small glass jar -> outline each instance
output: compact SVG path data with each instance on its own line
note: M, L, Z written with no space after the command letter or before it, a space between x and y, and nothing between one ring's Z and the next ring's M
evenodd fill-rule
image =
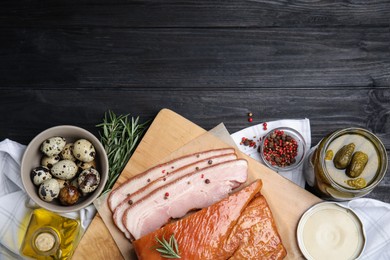
M263 137L259 148L260 157L264 164L271 169L277 172L284 172L291 171L300 166L301 166L304 160L306 151L306 143L304 138L299 132L294 129L286 127L280 127L271 130ZM291 164L282 165L278 166L278 164L267 157L265 153L265 149L269 148L268 149L271 153L273 157L274 161L276 157L280 160L287 159L284 157L287 153L289 157L291 153L291 150L289 154L286 150L278 152L276 149L266 147L266 144L273 138L275 142L279 141L274 138L276 137L281 139L278 140L281 142L286 140L291 143L293 142L297 147L296 153L294 157L291 158L294 160ZM285 139L289 137L291 139ZM279 146L284 146L283 144ZM283 148L286 149L286 147Z
M388 159L386 150L383 144L378 137L369 131L361 128L347 128L333 132L321 140L318 145L310 149L305 161L303 169L307 184L317 195L324 199L330 200L341 201L349 200L367 195L377 186L384 177L387 171L388 163ZM337 152L345 145L354 143L355 147L354 152L361 151L368 155L368 162L364 168L363 172L355 178L351 178L346 174L345 169L337 169L334 165L333 159ZM352 184L360 182L365 183L361 186Z
M20 250L22 255L35 259L70 259L73 254L76 244L79 238L80 224L78 220L67 218L41 208L33 210Z

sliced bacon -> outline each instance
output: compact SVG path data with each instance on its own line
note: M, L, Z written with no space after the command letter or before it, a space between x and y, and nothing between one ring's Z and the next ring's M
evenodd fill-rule
M201 152L184 156L156 166L150 169L131 178L111 192L108 199L108 205L111 211L112 211L128 196L135 192L144 187L149 183L170 172L174 170L193 163L197 161L212 157L235 152L233 148L223 148L221 149L215 149Z
M167 175L163 177L161 177L145 186L145 187L132 194L122 201L115 209L113 213L113 218L114 222L119 229L124 232L125 236L129 239L131 238L130 234L126 229L122 221L123 215L126 209L139 200L146 196L154 190L163 186L183 176L192 172L204 169L213 165L232 160L237 159L237 155L233 153L227 154L213 157L202 160L180 168L173 171Z
M189 210L205 208L224 198L234 189L247 180L248 172L248 164L246 160L242 159L238 159L214 165L201 170L190 173L166 185L155 190L147 196L130 206L125 212L123 218L123 223L134 239L138 239L142 236L147 234L159 228L165 224L172 218L182 218Z

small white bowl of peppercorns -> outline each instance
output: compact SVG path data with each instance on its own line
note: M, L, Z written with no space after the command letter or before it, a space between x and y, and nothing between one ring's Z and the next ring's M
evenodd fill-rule
M274 170L278 172L281 171L290 171L296 168L301 165L305 156L306 143L302 135L297 131L291 128L285 127L281 127L270 130L262 139L258 150L261 158L265 165Z

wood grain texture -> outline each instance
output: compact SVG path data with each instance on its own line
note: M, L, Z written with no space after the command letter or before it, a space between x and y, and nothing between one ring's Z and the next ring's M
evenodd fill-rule
M307 88L326 87L332 88L347 87L388 87L390 83L390 58L389 49L390 35L388 27L370 28L361 27L355 28L263 28L259 29L243 28L188 29L184 28L148 29L104 28L95 27L91 28L21 28L17 31L13 28L0 29L3 39L0 43L0 59L8 61L0 64L3 87L12 89L29 87L69 89L78 88L167 88L186 89L190 88L211 89L231 88L231 89L303 87Z
M2 123L0 127L0 139L9 137L26 144L39 132L51 126L61 124L77 124L97 134L98 130L95 125L101 122L105 112L110 109L120 113L129 113L133 115L141 115L141 119L146 121L154 118L161 108L170 108L204 128L209 129L223 121L230 132L234 132L257 123L285 118L309 118L311 122L313 144L317 142L328 133L337 129L352 126L363 127L372 131L382 139L388 150L390 146L390 89L386 88L378 89L355 89L351 88L329 89L270 89L228 90L224 89L211 91L205 90L161 90L144 88L139 90L130 90L122 89L113 91L109 89L90 90L86 89L64 90L0 90L1 99L0 108L2 112ZM254 121L249 124L247 117L247 112L252 112ZM15 119L23 118L23 124L18 123Z
M116 0L112 1L99 0L69 1L63 0L54 2L46 0L38 2L34 1L25 0L21 1L3 1L0 5L0 26L5 27L25 26L30 27L89 27L93 26L106 27L232 27L270 27L274 26L287 27L338 26L367 26L374 25L389 26L390 2L378 0L368 1L328 1L324 0L314 1L295 1L277 0L273 1L257 0L239 0L217 1L199 0L171 1L159 0L137 1Z

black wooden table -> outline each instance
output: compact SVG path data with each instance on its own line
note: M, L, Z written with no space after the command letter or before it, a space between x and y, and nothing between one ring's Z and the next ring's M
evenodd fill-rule
M328 133L337 129L354 126L368 129L378 135L389 152L390 148L390 1L254 1L168 0L132 1L118 0L58 1L2 0L0 4L0 140L7 138L25 144L41 131L49 127L62 124L78 125L98 134L97 124L101 122L105 112L111 110L118 114L140 115L141 121L152 120L161 108L169 108L208 130L222 121L231 133L259 122L289 118L310 118L313 145ZM390 174L368 197L390 202ZM247 112L253 112L253 123L247 121Z

